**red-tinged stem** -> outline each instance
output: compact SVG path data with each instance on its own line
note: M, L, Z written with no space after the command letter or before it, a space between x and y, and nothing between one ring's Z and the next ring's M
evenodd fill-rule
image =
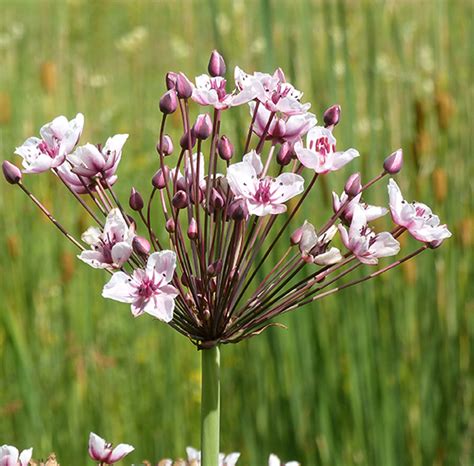
M254 110L247 137L244 150L244 154L248 153L249 148L254 125L260 103L259 101L256 101L256 104Z

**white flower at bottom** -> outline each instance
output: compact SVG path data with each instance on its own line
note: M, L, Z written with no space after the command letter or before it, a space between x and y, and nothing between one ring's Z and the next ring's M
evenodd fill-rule
M131 276L122 271L114 273L111 279L103 288L102 297L109 298L121 302L131 304L132 314L136 317L141 315L147 313L165 322L172 321L175 302L174 300L178 294L176 288L169 284L172 280L176 264L176 254L172 251L162 251L153 253L149 256L146 268L134 270Z
M241 454L237 452L234 452L227 455L223 453L219 453L219 466L235 466ZM187 447L186 451L188 458L188 463L192 466L201 466L201 452L197 450L192 447Z
M31 459L33 448L22 450L21 455L16 447L7 445L0 446L0 466L27 466Z
M89 449L88 447L89 454L92 459L101 463L112 464L119 461L135 449L133 446L126 444L120 444L112 449L112 444L108 443L103 439L91 431L89 439Z
M335 264L341 261L342 257L339 250L334 247L328 248L330 242L338 230L334 225L321 235L318 236L313 225L306 220L301 228L301 239L299 243L299 248L303 258L305 261L314 263L322 266Z
M279 458L275 454L271 454L268 461L268 466L300 466L300 463L296 461L291 461L286 463L282 463Z

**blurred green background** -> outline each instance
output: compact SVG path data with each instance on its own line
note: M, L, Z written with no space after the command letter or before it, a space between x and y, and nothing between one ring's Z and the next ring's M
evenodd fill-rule
M229 71L237 64L246 70L270 71L281 65L321 120L323 110L335 102L342 104L343 118L336 132L340 148L356 146L363 155L340 174L328 176L300 217L321 223L330 214L329 191L340 190L346 176L358 168L366 180L378 174L384 157L400 146L405 150L406 166L397 178L407 197L427 201L452 230L454 236L435 252L430 251L378 280L344 292L280 319L289 329L272 329L252 340L223 348L222 451L242 451L241 465L264 466L271 450L285 460L297 459L304 465L470 465L474 462L473 291L473 242L474 238L472 137L473 5L471 1L390 1L244 0L172 1L0 0L0 157L15 160L13 149L56 115L83 112L87 120L82 141L99 142L118 132L130 133L119 172L118 191L125 202L132 184L146 194L157 163L154 150L159 121L157 101L164 89L164 72L181 69L192 77L205 71L210 51L217 47L226 57ZM134 321L127 306L101 299L100 291L107 277L75 259L75 251L47 222L19 190L0 183L0 442L34 448L34 457L45 457L54 449L63 465L86 464L88 432L94 431L112 441L132 443L136 448L127 463L184 455L185 445L199 446L200 356L187 340L146 316ZM27 178L27 184L65 224L78 235L90 222L50 175ZM227 116L225 131L242 144L246 112L234 112L235 118ZM371 202L387 203L384 185L371 191ZM406 241L407 251L416 246Z

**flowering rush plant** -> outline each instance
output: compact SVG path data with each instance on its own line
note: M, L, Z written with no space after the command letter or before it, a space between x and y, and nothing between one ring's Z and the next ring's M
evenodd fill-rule
M70 120L61 115L41 128L39 137L30 137L14 151L22 158L23 171L8 161L3 162L3 171L7 181L18 186L79 251L78 258L93 268L103 269L111 275L102 292L103 297L129 304L134 317L147 314L166 323L202 350L202 461L204 466L218 465L220 389L219 385L220 345L239 342L260 333L273 324L274 317L379 276L430 248L436 248L452 234L426 204L407 202L393 178L388 181L388 208L368 205L363 200L365 193L377 183L401 170L403 162L402 149L395 151L384 160L377 176L364 182L359 172L351 174L339 194L333 193L332 209L323 225L313 225L311 217L300 224L294 223L303 203L310 198L319 179L343 168L360 155L356 149L338 150L334 133L341 116L341 108L335 105L326 110L319 126L316 116L309 112L310 104L301 102L304 94L287 81L281 68L271 74L256 72L250 75L236 66L232 83L225 81L226 66L222 56L214 50L209 61L208 72L190 80L185 74L171 72L166 75L166 91L159 100L161 123L157 144L157 172L151 177L150 195L144 196L132 187L127 209L120 201L113 188L117 180L117 170L128 135L118 134L108 138L104 144L79 144L84 122L82 113ZM93 225L78 239L28 190L21 175L42 173L50 171L89 214ZM227 113L241 104L249 107L249 126L236 149L223 130ZM421 243L418 248L376 269L379 260L400 254L399 237L407 232ZM166 133L168 116L179 111L182 127L181 136L174 139ZM375 231L370 222L389 213L393 221L391 231ZM203 112L191 119L192 104L202 107ZM351 272L366 268L364 275L350 279ZM288 245L283 254L277 245Z

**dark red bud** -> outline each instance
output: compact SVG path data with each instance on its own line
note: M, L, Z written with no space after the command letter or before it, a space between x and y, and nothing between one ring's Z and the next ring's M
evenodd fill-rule
M131 192L129 199L129 204L131 209L135 211L139 211L143 209L144 203L143 199L141 195L138 191L136 191L134 187L132 187Z
M188 228L187 233L189 238L192 240L196 239L198 236L198 226L196 220L193 218L191 218Z
M159 169L153 177L152 180L152 184L155 188L160 189L161 189L165 188L167 180L169 179L169 168L165 165L164 164L163 169Z
M223 208L224 204L224 200L222 196L218 191L217 189L213 188L212 189L210 197L210 203L214 209L219 209Z
M218 153L221 158L226 161L229 161L232 157L234 153L234 147L227 136L224 135L219 139L218 144Z
M193 127L193 131L197 139L205 140L211 135L212 131L212 121L209 115L207 114L199 114Z
M165 225L165 229L166 229L168 233L174 233L175 231L175 223L174 219L170 217L166 222Z
M340 119L341 109L340 105L337 105L337 104L330 107L324 112L323 119L326 128L327 127L333 127L337 125L339 123Z
M160 140L158 140L156 145L156 149L158 153L162 152L164 156L167 156L172 154L174 149L172 140L170 136L168 135L164 135L162 139L162 143L160 146Z
M177 191L172 200L172 202L173 206L177 209L182 209L188 206L188 197L185 191L181 190Z
M229 217L236 221L240 221L245 220L248 216L248 209L246 203L241 199L235 200L237 201L232 202L230 206L229 207Z
M361 191L362 188L361 181L360 173L355 173L348 177L345 185L344 190L348 196L353 197L357 196Z
M284 166L288 165L291 161L292 159L293 151L290 143L286 142L281 145L281 146L277 155L277 161L280 165Z
M221 272L222 268L222 260L220 259L215 262L210 264L208 267L207 271L210 276L214 276L219 274Z
M398 173L402 169L403 163L403 153L402 149L398 149L385 159L383 167L386 172L390 174L394 174Z
M132 245L133 249L137 254L142 255L147 255L149 252L151 248L150 244L146 238L140 236L136 236L133 238Z
M180 139L180 144L181 148L186 150L186 149L190 150L191 149L195 146L196 142L196 136L192 130L185 133L184 133ZM189 148L189 143L191 143L191 145Z
M2 170L5 178L8 183L13 184L17 184L21 181L22 177L22 174L20 169L10 162L6 160L2 164Z
M211 54L208 66L208 70L209 74L213 77L221 76L222 77L226 74L226 65L223 57L216 51L218 50L214 50Z
M190 98L193 92L193 87L191 83L187 77L181 72L177 74L176 85L176 91L179 98L184 99Z
M171 89L175 89L177 80L177 73L173 72L167 72L165 80L167 89L169 90Z
M176 91L174 89L170 89L162 96L159 102L159 106L160 110L163 114L171 114L175 112L177 108L178 104L178 100L176 95Z

